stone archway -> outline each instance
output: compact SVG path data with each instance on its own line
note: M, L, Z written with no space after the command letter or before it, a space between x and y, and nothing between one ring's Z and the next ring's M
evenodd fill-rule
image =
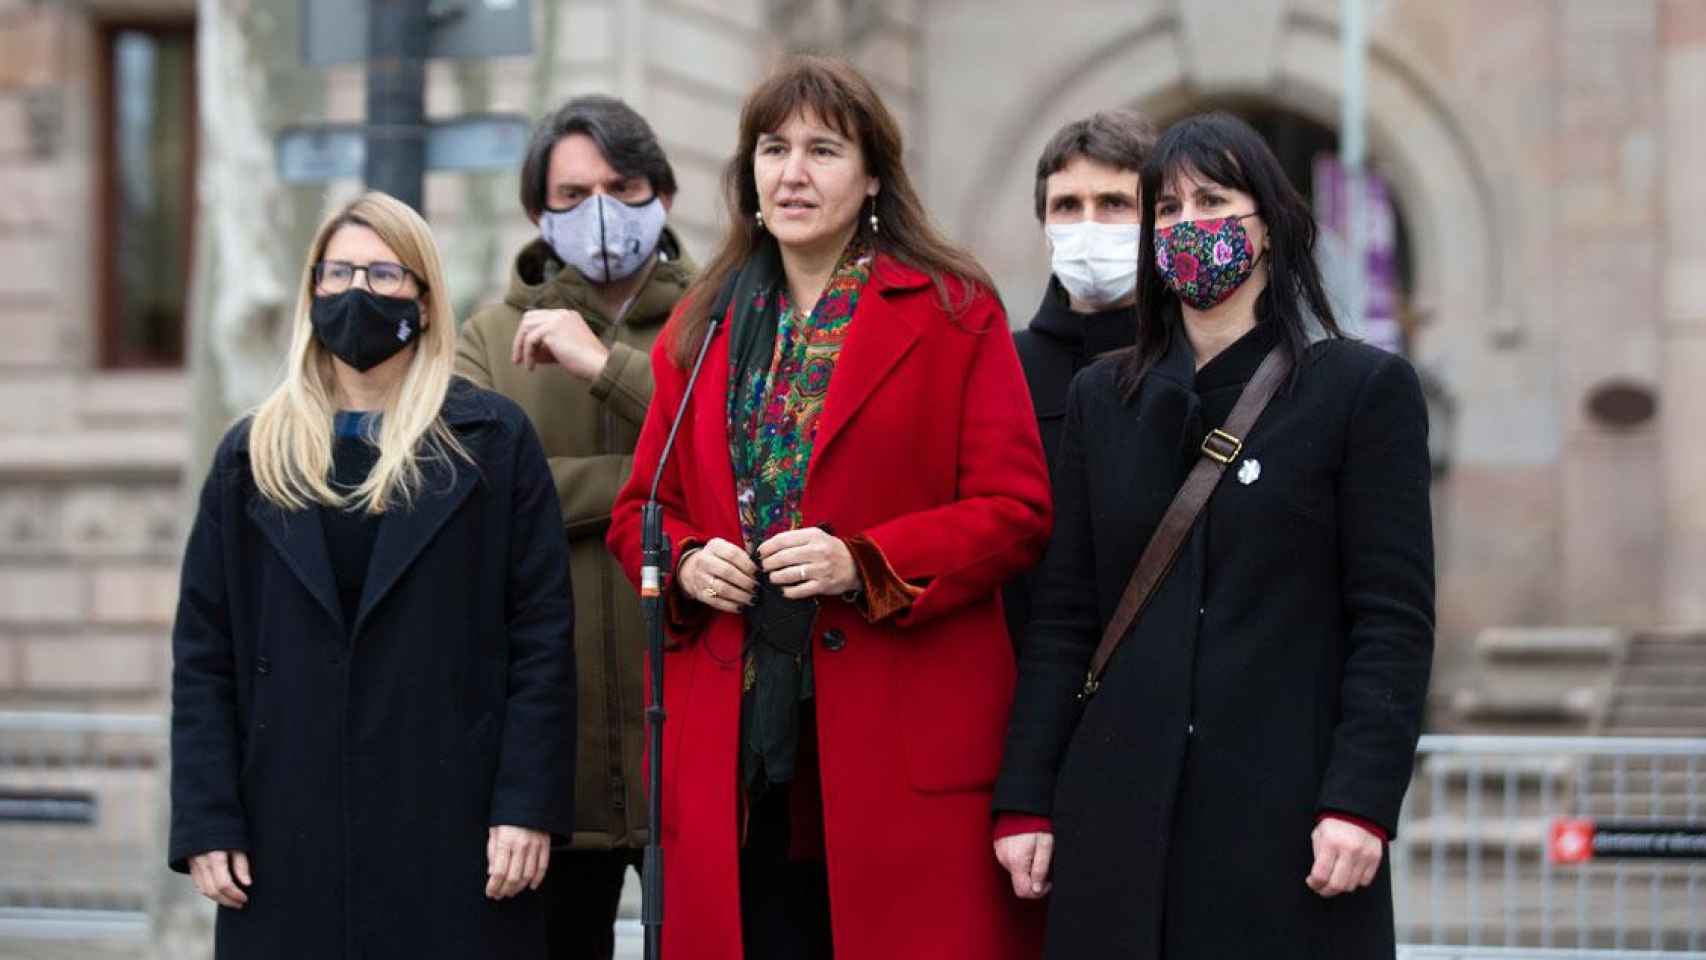
M1338 122L1338 23L1311 10L1293 10L1271 19L1271 35L1259 29L1205 38L1192 30L1188 15L1163 9L1124 23L1100 41L1065 58L1031 84L1019 108L1004 111L988 143L966 182L982 186L959 195L950 218L956 235L972 238L1003 278L1024 272L1007 245L988 241L1035 230L1026 210L988 200L1029 195L1034 155L1050 132L1067 119L1123 102L1159 116L1176 115L1205 100L1235 98L1261 102L1335 128ZM1492 171L1509 168L1495 139L1468 109L1428 81L1426 75L1402 49L1377 41L1369 51L1369 127L1371 151L1390 180L1411 229L1415 303L1436 320L1421 343L1421 358L1457 361L1460 354L1518 341L1525 335L1527 315L1520 290L1526 270L1495 269L1499 250L1533 250L1523 197L1492 188ZM1533 459L1549 459L1556 443L1531 451ZM1235 62L1240 69L1220 71L1213 64ZM1213 44L1214 56L1196 53L1203 44ZM1027 299L1009 305L1017 312L1029 307ZM1041 278L1029 285L1040 292Z
M1369 148L1405 213L1412 270L1411 304L1429 316L1412 348L1412 358L1438 377L1459 411L1448 445L1454 469L1436 496L1440 550L1439 690L1448 690L1474 667L1470 643L1483 625L1552 620L1565 605L1551 559L1562 557L1571 516L1562 491L1563 408L1559 401L1546 187L1538 178L1512 178L1524 166L1468 91L1450 88L1449 72L1406 46L1402 31L1376 27L1368 55ZM1340 107L1337 5L1326 0L1235 0L1215 6L1211 25L1192 5L1168 0L1044 11L1014 0L978 5L944 0L930 4L927 161L925 194L956 236L971 245L997 278L1015 324L1027 321L1047 280L1046 251L1031 205L1035 157L1061 124L1100 109L1129 104L1158 117L1179 116L1209 102L1259 103L1336 129ZM1048 58L1029 57L1045 36Z

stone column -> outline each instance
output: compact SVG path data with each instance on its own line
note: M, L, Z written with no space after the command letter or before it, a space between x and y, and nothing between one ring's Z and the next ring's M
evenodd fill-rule
M1706 421L1706 246L1701 245L1700 228L1706 221L1706 184L1700 173L1706 163L1706 134L1698 120L1706 104L1706 7L1691 0L1668 0L1663 5L1660 43L1663 105L1664 299L1659 335L1662 348L1660 411L1666 537L1662 568L1662 616L1672 623L1697 625L1706 621L1706 443L1701 438Z
M1662 271L1658 238L1662 222L1656 150L1661 103L1657 65L1651 55L1657 44L1660 3L1650 0L1606 4L1593 0L1569 0L1556 6L1559 67L1553 157L1558 183L1551 250L1558 305L1560 421L1565 431L1561 474L1564 527L1562 616L1569 622L1631 626L1650 625L1656 614L1664 524L1658 429L1653 421L1620 428L1609 426L1588 414L1587 401L1608 383L1627 382L1649 391L1659 382Z

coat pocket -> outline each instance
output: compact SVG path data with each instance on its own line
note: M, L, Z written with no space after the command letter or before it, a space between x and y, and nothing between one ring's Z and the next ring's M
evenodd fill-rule
M940 793L991 790L999 770L1003 741L1014 688L1012 647L998 618L991 618L986 629L976 629L968 619L955 622L933 636L909 637L903 642L918 646L899 655L897 715L902 718L901 738L911 786L924 793Z

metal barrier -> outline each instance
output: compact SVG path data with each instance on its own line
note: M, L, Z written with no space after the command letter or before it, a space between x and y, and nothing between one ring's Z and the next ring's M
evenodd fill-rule
M1586 950L1463 946L1451 947L1400 945L1397 952L1397 960L1692 960L1702 954L1686 952L1659 952L1639 950Z
M1400 953L1407 960L1488 960L1508 958L1706 958L1706 858L1658 859L1658 854L1692 847L1687 831L1706 827L1706 739L1424 736L1419 746L1417 772L1391 852ZM1592 825L1622 832L1591 838ZM1647 859L1629 859L1636 847ZM1667 831L1652 841L1655 826Z
M157 769L164 757L166 722L160 715L0 711L0 939L104 940L139 939L149 935L149 907L160 870L157 846L160 780Z
M1577 820L1638 827L1647 823L1706 828L1706 739L1549 738L1424 736L1419 746L1416 776L1391 853L1401 960L1706 960L1706 860L1594 859L1568 864L1554 862L1547 849L1560 820ZM166 723L157 715L0 712L0 794L26 799L9 807L22 815L0 824L0 938L134 938L148 935L148 904L158 875L158 764L163 761ZM50 816L54 811L83 810L90 816Z

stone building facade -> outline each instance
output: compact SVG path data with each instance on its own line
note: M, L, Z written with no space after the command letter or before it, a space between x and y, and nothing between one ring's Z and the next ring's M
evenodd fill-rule
M1687 431L1706 405L1706 258L1691 252L1686 233L1706 203L1690 175L1706 151L1689 120L1706 100L1706 9L1688 0L1370 0L1370 161L1390 182L1408 233L1413 356L1440 382L1453 414L1439 424L1451 464L1438 489L1443 687L1449 688L1467 636L1497 624L1590 623L1632 627L1706 619L1706 452ZM296 56L297 4L280 0L3 0L0 22L0 314L10 345L0 360L0 695L12 701L105 702L159 693L185 467L276 372L278 324L305 239L323 211L360 188L354 180L309 187L278 185L266 139L286 125L360 120L364 77L359 67L304 68ZM1339 110L1338 0L1254 0L1208 7L1169 0L1043 4L1013 0L790 0L543 0L534 3L535 55L478 62L435 61L428 70L428 114L497 111L534 115L576 92L615 91L651 117L680 173L681 193L672 219L694 252L707 253L719 233L718 176L732 142L740 98L781 48L839 48L867 69L904 121L916 176L937 218L990 266L1018 323L1030 312L1047 272L1028 197L1033 156L1058 123L1100 107L1132 104L1165 121L1209 103L1278 112L1331 129ZM224 349L224 328L250 322L241 311L207 312L179 368L124 368L103 360L101 58L108 24L200 21L203 72L242 52L226 33L271 52L252 54L271 113L228 123L230 91L203 90L200 246L269 244L251 257L277 264L245 349ZM459 303L469 307L500 291L511 252L530 235L510 173L428 175L425 206L445 249ZM223 220L258 220L235 202L208 201L230 168L270 207L264 239L230 242ZM1655 415L1621 427L1590 415L1597 393L1619 385L1657 401ZM195 295L222 304L206 280Z
M84 4L0 2L0 328L6 345L0 357L0 504L0 710L23 705L63 709L101 706L150 707L157 703L166 654L163 640L174 605L176 555L182 545L181 480L188 453L182 369L103 363L99 313L103 209L99 196L98 53L103 31ZM115 6L114 19L193 18L193 3Z

